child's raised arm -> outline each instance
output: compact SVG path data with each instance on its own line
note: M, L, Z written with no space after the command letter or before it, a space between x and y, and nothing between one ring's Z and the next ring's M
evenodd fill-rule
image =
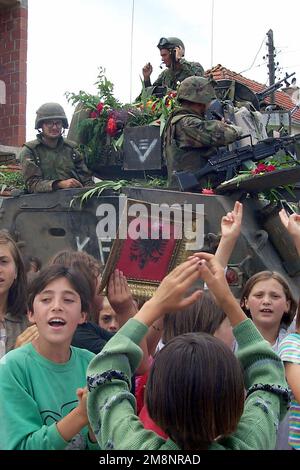
M117 269L111 274L108 285L108 300L113 309L117 314L120 326L121 328L138 310L137 305L134 300L126 278L121 270ZM140 346L143 351L143 358L136 372L136 373L141 375L148 371L149 365L149 356L146 338L142 339Z
M233 325L236 338L239 343L239 358L244 369L245 388L248 394L244 408L244 412L233 435L212 442L210 448L245 449L270 449L274 447L279 416L285 414L287 394L282 363L276 354L258 332L252 321L248 319L233 296L226 281L223 268L212 254L198 253L170 273L163 281L153 296L130 321L126 323L106 345L101 353L92 360L88 368L87 377L88 391L88 412L91 425L101 449L128 449L172 450L182 448L177 440L165 440L156 434L145 429L135 413L136 400L129 392L131 377L142 355L139 346L140 340L147 332L147 327L166 313L187 307L199 298L201 291L187 295L192 284L200 277L205 281ZM173 387L173 382L167 380L169 368L183 368L186 372L187 380L180 385L181 389L198 374L196 369L185 368L181 361L175 361L172 355L170 362L165 362L166 377L161 371L155 372L155 361L152 376L154 390L157 381L163 384L163 390L167 387ZM179 393L172 403L180 413L183 402ZM192 404L189 413L198 412L192 399ZM176 434L185 433L187 429L177 427ZM183 392L190 397L190 387ZM244 385L242 384L242 398L244 393Z
M236 201L233 210L227 213L225 217L224 215L221 220L221 237L220 242L216 251L215 256L221 265L222 265L224 269L227 265L234 248L237 240L240 234L242 221L243 211L243 206L240 202Z
M279 212L279 216L280 218L282 223L285 227L293 239L294 241L295 246L299 255L300 255L300 215L294 213L289 216L286 211L283 209Z
M146 302L134 318L148 326L152 325L153 322L157 320L166 313L176 311L187 307L195 302L201 296L201 291L197 290L187 297L184 296L188 290L199 277L199 259L196 257L191 257L189 260L179 265L167 276L163 280L152 298Z
M203 252L194 254L199 260L199 275L205 282L219 305L226 314L229 319L232 326L235 326L243 321L247 319L247 317L236 300L231 291L226 280L223 267L219 262L214 255Z

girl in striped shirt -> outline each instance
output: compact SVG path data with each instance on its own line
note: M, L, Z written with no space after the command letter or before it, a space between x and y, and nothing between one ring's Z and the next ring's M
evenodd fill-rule
M296 325L295 332L286 336L280 344L278 352L285 366L286 379L292 392L292 398L289 422L289 445L296 450L300 450L300 304L298 307L296 318ZM290 216L288 216L284 210L281 210L279 214L282 222L292 237L299 255L300 255L300 215L295 213Z

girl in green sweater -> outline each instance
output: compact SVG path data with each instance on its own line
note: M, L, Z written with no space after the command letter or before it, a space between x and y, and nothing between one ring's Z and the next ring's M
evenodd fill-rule
M197 451L207 449L274 449L279 420L285 415L289 398L282 363L245 314L232 294L225 279L224 270L212 254L199 253L172 271L163 281L152 298L146 302L138 313L124 325L91 362L88 369L88 414L91 426L102 449L177 450ZM201 294L199 290L186 297L187 291L199 277L203 279L228 317L239 345L238 360L224 343L210 335L191 333L174 338L158 353L147 384L146 399L150 417L170 437L166 441L151 431L145 430L135 414L135 399L129 392L130 379L142 356L138 344L152 324L167 313L185 308L197 300Z

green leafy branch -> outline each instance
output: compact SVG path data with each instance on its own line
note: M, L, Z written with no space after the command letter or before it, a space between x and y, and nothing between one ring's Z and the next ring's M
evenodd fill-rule
M79 200L80 204L80 208L82 208L83 204L87 202L90 198L96 197L96 198L100 197L103 191L106 190L111 190L118 191L123 187L129 184L128 181L124 180L114 181L106 180L104 180L97 183L96 183L94 187L74 197L70 202L70 208L74 204L76 200Z
M2 165L1 167L0 165L0 171L1 169L5 170L0 172L0 183L1 191L3 191L6 189L18 188L23 189L25 188L25 185L22 173L19 171L5 171L6 167L6 166Z
M146 179L147 181L136 180L134 179L130 181L124 180L115 180L117 181L104 180L96 183L94 187L83 192L76 196L71 200L70 205L71 207L78 199L80 204L80 208L90 199L94 197L96 198L100 197L104 190L108 190L119 191L124 187L129 186L140 187L163 188L167 188L167 180L162 178L157 178L151 177Z
M274 203L275 203L285 198L281 192L285 190L294 200L296 200L296 196L293 190L295 186L291 185L283 185L285 186L280 186L276 188L272 188L263 192L259 193L260 197Z
M89 94L84 91L80 90L77 94L72 92L65 92L65 95L68 101L72 103L73 106L78 103L83 103L84 107L92 110L96 109L96 107L99 102L99 98L98 96Z
M114 88L114 87L113 83L106 78L105 73L105 68L101 67L99 67L99 71L98 73L97 80L95 83L96 87L97 85L98 93L98 97L99 97L101 101L105 101L106 104L112 108L119 109L122 105L119 100L115 98L113 94Z

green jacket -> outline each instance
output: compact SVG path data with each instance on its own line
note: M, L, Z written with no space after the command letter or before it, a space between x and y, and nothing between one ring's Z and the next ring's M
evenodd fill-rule
M142 352L138 345L149 329L143 324L135 320L131 319L122 327L91 362L88 368L88 410L89 420L94 431L100 447L104 450L112 449L131 450L179 450L178 446L170 439L166 441L155 433L145 429L136 414L136 404L134 396L129 392L130 380L142 356ZM257 384L271 384L265 388L253 391L245 401L244 411L236 430L232 435L211 444L210 450L232 450L271 449L275 447L276 435L279 419L283 417L287 410L287 404L283 398L287 393L283 364L277 355L259 333L251 320L247 319L234 328L234 333L239 345L238 356L243 367L246 390Z
M27 188L30 193L37 192L49 192L53 190L53 183L62 180L74 178L81 182L83 186L90 186L94 184L89 171L86 166L83 157L76 148L77 144L62 137L60 137L56 148L52 148L46 145L42 140L40 135L37 135L37 139L33 141L25 143L20 154L20 160L22 165L22 169L25 182Z
M203 116L195 113L195 111L186 106L177 109L169 116L164 130L163 141L163 153L167 165L169 186L176 186L173 177L173 171L195 171L203 168L206 164L208 158L217 153L217 148L231 143L235 141L239 135L237 131L234 127L217 120L205 120ZM210 177L200 182L204 185Z
M174 71L170 68L166 68L159 76L155 81L152 86L165 86L173 90L176 90L179 82L181 83L183 80L191 76L204 76L204 70L201 64L197 62L191 62L184 60L186 59L181 59L180 64L180 68ZM151 86L151 80L144 82L146 87Z

